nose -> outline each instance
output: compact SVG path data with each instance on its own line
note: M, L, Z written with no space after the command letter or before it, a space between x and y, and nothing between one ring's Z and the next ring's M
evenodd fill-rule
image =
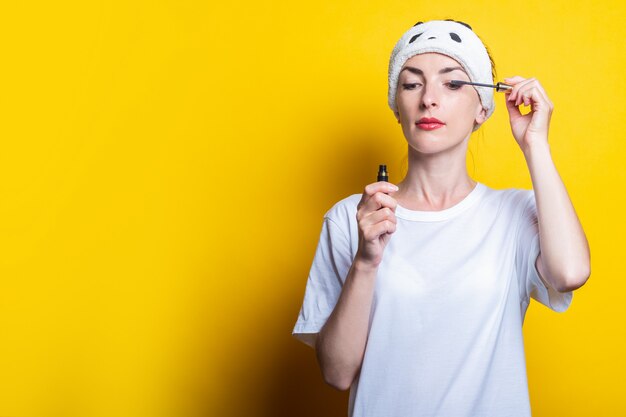
M431 83L427 83L422 90L423 92L421 99L420 107L426 109L432 107L437 107L439 102L438 92L436 91L436 87Z

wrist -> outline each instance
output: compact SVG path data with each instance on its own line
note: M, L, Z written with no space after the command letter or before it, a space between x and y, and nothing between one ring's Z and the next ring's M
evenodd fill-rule
M540 141L536 141L532 142L526 146L523 150L524 157L528 160L532 158L536 155L550 154L550 148L549 143L545 139Z
M377 271L379 266L379 262L374 262L365 260L358 256L356 256L354 260L353 265L355 271L360 272L368 273Z

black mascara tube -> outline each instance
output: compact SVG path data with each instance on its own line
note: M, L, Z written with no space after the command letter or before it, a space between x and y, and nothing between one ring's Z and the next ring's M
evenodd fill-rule
M383 181L388 182L388 174L386 165L379 165L379 169L377 177L377 181Z

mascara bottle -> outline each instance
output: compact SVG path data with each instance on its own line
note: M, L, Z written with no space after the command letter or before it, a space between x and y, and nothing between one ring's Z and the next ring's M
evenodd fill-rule
M379 165L379 169L377 177L377 181L383 181L388 182L388 174L386 165Z

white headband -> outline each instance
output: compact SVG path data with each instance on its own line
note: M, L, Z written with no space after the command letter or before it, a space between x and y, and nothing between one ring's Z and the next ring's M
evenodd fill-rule
M388 104L394 112L398 112L395 100L399 75L401 68L408 59L415 55L431 52L443 54L455 59L464 68L472 82L492 84L493 82L490 57L483 43L473 31L463 24L453 21L432 20L425 23L418 23L406 32L402 36L393 49L389 62L388 85ZM493 88L474 86L479 95L481 103L487 113L486 118L490 117L495 108ZM474 127L475 131L479 126Z

